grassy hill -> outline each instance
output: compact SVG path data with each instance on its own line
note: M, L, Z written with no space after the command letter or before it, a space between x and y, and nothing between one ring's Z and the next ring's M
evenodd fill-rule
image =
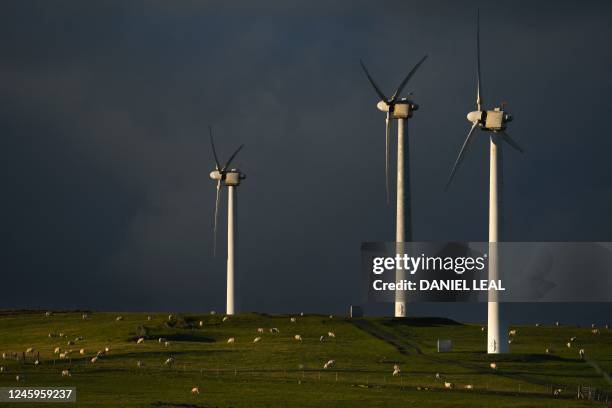
M0 312L0 351L8 354L1 360L0 387L77 386L77 406L167 407L352 406L391 406L406 405L436 407L567 407L594 406L594 402L578 401L575 396L578 385L588 385L605 390L612 388L603 376L612 371L612 332L604 328L595 336L589 328L563 327L511 327L518 331L507 355L492 357L484 353L486 334L479 325L462 324L442 319L417 318L400 320L388 318L349 319L317 315L299 316L292 323L289 316L246 314L231 317L224 323L222 315L200 314L179 314L168 320L168 313L89 313L85 320L80 313L57 313L47 316L42 312ZM453 339L455 351L441 354L435 351L437 338ZM74 351L61 360L54 352L55 347ZM110 350L92 364L90 359L107 346ZM585 348L588 359L583 362L577 353L580 348ZM563 389L560 399L552 399L552 389ZM335 368L323 369L324 363L331 359L336 361ZM401 366L401 376L392 376L394 364ZM61 371L70 368L71 377L61 377ZM30 347L35 350L22 360L23 352ZM443 382L453 382L455 389L445 389ZM571 337L577 337L570 349L565 345ZM200 395L190 394L193 387L199 387ZM489 366L494 360L499 368L493 371ZM175 358L172 365L163 364L170 357ZM278 328L279 334L269 333L272 327ZM18 353L19 360L11 359L11 353ZM142 344L135 343L140 336L146 339ZM332 339L326 334L331 331L337 336ZM231 337L236 339L232 345L226 341ZM41 405L20 403L21 407ZM302 341L294 340L296 334L301 335ZM470 383L474 390L463 389ZM159 342L160 336L170 343Z

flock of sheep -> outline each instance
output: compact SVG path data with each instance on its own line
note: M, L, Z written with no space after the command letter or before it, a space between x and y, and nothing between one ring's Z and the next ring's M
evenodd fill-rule
M55 347L53 352L61 360L70 359L72 354L77 352L84 357L88 351L84 348L74 349L70 348L85 340L81 335L69 340L64 332L47 334L49 338L63 339L69 348ZM272 335L280 335L280 330L276 327L266 328L260 327L256 329L258 335L253 338L252 343L256 344L262 342L264 333L268 332ZM110 346L107 346L90 355L89 362L95 364L111 352ZM16 360L20 358L17 352L2 352L2 359L6 360L11 359ZM336 339L336 334L332 331L328 331L326 335L321 335L318 340L322 343L330 339ZM323 363L323 369L330 369L336 367L336 362L333 358ZM509 343L513 343L518 335L518 329L511 329L509 333ZM394 364L391 376L401 376L401 369L399 364ZM29 347L22 353L24 360L26 355L33 356L37 352L33 347ZM156 341L166 347L170 347L171 342L160 336ZM61 377L72 377L72 371L68 368L61 370ZM164 361L163 366L172 366L175 362L175 358L171 356ZM577 338L572 336L566 344L567 348L573 348ZM445 380L443 384L445 389L454 389L456 384ZM301 334L294 334L291 339L296 342L303 342ZM600 331L594 323L591 328L592 335L599 335ZM578 352L580 358L584 360L586 356L585 350L581 347ZM139 337L136 341L136 345L143 344L148 340L144 337ZM498 370L497 362L491 362L489 366L491 370ZM227 344L236 344L236 337L228 337ZM462 387L466 390L474 390L473 384L466 384ZM192 387L191 394L200 394L199 387ZM142 368L146 365L139 359L136 363L137 368ZM435 380L443 380L443 374L436 373ZM34 365L40 365L39 353L37 353ZM561 394L561 388L554 390L555 397ZM290 323L297 323L297 317L290 317ZM16 381L24 380L22 375L16 375ZM227 322L231 317L226 316L222 318L222 322ZM119 322L123 320L123 316L118 316L114 319ZM553 352L550 348L546 348L544 353L549 354ZM171 313L168 317L168 321L172 321L175 317ZM204 321L200 320L197 325L204 328ZM89 318L88 314L83 314L81 319L85 320ZM52 312L45 312L46 317L52 317ZM0 365L0 372L5 372L4 367ZM147 316L148 321L152 320L152 316ZM560 326L559 322L555 322L555 326ZM328 317L333 320L333 314ZM485 326L480 329L485 332ZM536 323L536 327L541 326ZM608 325L604 325L607 330Z

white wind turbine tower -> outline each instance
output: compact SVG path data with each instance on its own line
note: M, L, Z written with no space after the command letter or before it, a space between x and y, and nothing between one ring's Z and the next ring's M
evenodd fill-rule
M477 110L468 113L467 119L473 124L462 146L447 183L446 188L450 185L456 171L472 141L477 129L490 133L490 175L489 198L489 257L488 280L499 280L499 261L497 244L500 238L500 222L502 211L502 188L503 184L502 171L502 142L505 142L518 151L523 153L523 149L505 132L507 122L512 120L511 115L503 110L503 105L492 110L482 110L480 60L479 19L479 13L477 13L477 81L476 104ZM497 295L496 291L489 291L488 298L487 352L491 354L506 353L508 345L506 327L500 321L500 313Z
M223 183L228 189L228 222L227 271L226 314L231 315L235 314L235 258L236 255L235 246L238 234L237 231L237 188L242 180L246 178L245 174L234 168L229 168L230 164L244 145L241 145L230 157L222 168L218 158L215 147L211 128L209 128L210 134L210 140L215 162L215 170L210 173L210 178L217 181L214 226L214 251L216 254L216 241L220 195L220 190Z
M389 136L392 118L397 120L398 126L397 171L396 232L396 251L403 251L403 243L412 240L411 196L410 191L410 173L406 174L406 164L409 160L409 151L405 136L407 132L406 120L418 109L418 105L407 99L399 97L406 84L427 57L426 54L408 74L400 84L391 98L387 98L374 81L362 61L360 63L367 77L377 94L381 98L376 107L381 111L386 112L385 160L386 188L387 205L389 201L389 164L390 146ZM406 304L405 297L402 291L397 291L395 301L395 317L406 317ZM403 280L405 271L401 270L396 270L396 281Z

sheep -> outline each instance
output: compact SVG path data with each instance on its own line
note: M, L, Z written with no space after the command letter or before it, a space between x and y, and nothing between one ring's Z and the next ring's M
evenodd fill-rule
M295 336L294 334L294 338L296 341L300 341L301 343L302 339L301 335L297 334Z
M294 323L298 320L294 317L291 317L290 320L291 323Z
M170 357L163 363L168 366L172 365L175 361L176 360L172 357Z
M605 326L605 329L609 329L609 325L607 323Z
M454 383L448 382L444 382L444 387L447 389L453 389L455 387Z
M161 344L165 342L167 340L164 338L160 337L158 340L159 343Z
M326 362L323 367L325 369L332 368L334 367L336 363L333 359Z
M211 311L210 312L211 315L215 315L217 313L213 310Z
M279 329L275 327L269 329L270 333L274 334L278 334L279 333Z
M149 315L148 317L147 315L147 321L151 321L152 319L153 318Z
M0 372L4 372L4 367L2 366L0 366Z
M497 364L495 362L491 362L493 363L490 363L490 368L493 370L497 370Z
M145 339L143 337L139 337L136 343L137 344L139 344L144 343Z
M26 349L26 353L29 354L33 353L34 352L34 348L32 347L30 347Z
M563 390L559 388L553 391L553 396L554 398L558 398L561 394Z
M68 344L66 345L71 346L75 344L75 342L71 340L66 343Z
M15 379L17 380L15 381L19 381L23 378L19 375L16 375Z
M555 324L556 327L559 327L560 326L560 322L558 321L556 321Z
M550 354L552 351L548 348L546 348L545 351L546 354Z
M574 336L570 338L570 342L572 342L576 341L577 337Z
M400 366L397 363L396 365L395 363L394 368L392 375L395 376L399 376L401 372Z
M336 336L334 332L328 332L328 337L333 338L337 337Z
M48 317L52 316L53 313L51 311L47 311L45 314L46 317Z
M261 337L255 337L253 341L253 343L257 343L261 341Z
M593 335L598 335L600 334L600 330L597 328L593 329L591 331Z
M233 344L235 342L235 338L234 337L230 337L227 341L228 344Z
M440 379L442 378L442 374L438 373L436 373L435 376L435 378L439 380Z
M66 353L60 353L59 356L60 359L64 359L68 357L68 354Z
M92 358L91 358L90 362L93 364L94 364L98 361L98 357L96 356Z
M200 392L199 387L193 387L191 390L191 394L200 394Z
M302 316L303 318L304 314L303 311L302 313L301 311L300 316Z
M536 327L540 327L540 323L536 323L535 326Z
M464 389L469 390L473 390L474 388L472 384L466 384L464 387Z
M571 342L567 342L566 345L569 349L570 348L572 347L572 343Z
M137 366L137 368L142 368L144 367L144 363L142 361L138 360L136 364Z
M123 317L121 316L117 316L116 319L116 321L122 321L123 319Z
M104 350L106 353L110 352L110 347L108 346L106 346Z
M322 344L325 340L325 336L321 335L319 341L320 339L320 341Z
M61 352L61 348L60 347L56 347L54 350L54 354L59 354Z
M592 323L591 326L592 330L593 329L597 327L595 323Z
M83 337L81 336L77 336L74 340L75 342L82 341L83 339Z
M330 314L329 317L329 319L333 319L334 318L333 314Z
M582 360L584 360L585 356L585 351L584 349L580 349L579 351L579 355Z
M57 334L53 333L48 333L48 337L51 338L53 338L57 336Z
M96 356L100 358L101 357L105 355L105 351L103 350L99 350L96 354Z
M83 320L87 320L88 318L88 314L84 313L86 314L82 314L82 318Z
M36 366L40 365L40 362L37 358L34 363L35 367Z
M66 369L64 370L62 370L61 375L63 377L71 377L71 373L70 370Z
M229 320L229 317L228 316L224 316L222 320L222 322L225 322Z
M485 331L485 327L483 327L485 326L481 327L481 332L484 332Z
M512 344L513 340L514 339L509 339L508 342L508 344Z
M257 329L257 332L260 333L264 333L264 329L260 327L260 328Z
M170 321L175 317L171 314L169 314L168 317L168 321Z
M61 332L57 335L61 338L62 338L66 336L65 333Z
M201 329L204 325L204 321L200 320L199 322L199 326Z
M509 331L509 336L516 336L517 332L517 330L515 329Z
M79 351L79 354L84 355L86 352L87 351L83 348L82 347Z
M167 340L164 344L165 347L169 347L171 343L168 341Z

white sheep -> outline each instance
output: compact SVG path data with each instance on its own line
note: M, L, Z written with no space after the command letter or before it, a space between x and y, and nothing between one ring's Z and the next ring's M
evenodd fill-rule
M233 344L235 342L235 338L234 337L230 337L227 341L228 344Z
M264 329L260 327L260 328L257 329L257 332L260 333L264 333Z
M170 366L168 365L172 365L175 361L175 359L173 357L169 357L165 362L164 364Z
M149 315L148 317L147 315L147 321L151 321L152 319L153 318Z
M400 366L397 363L396 365L395 363L394 368L392 375L395 376L399 376L401 372Z
M558 321L556 321L555 324L556 327L559 327L560 326L560 322Z
M301 343L302 339L301 335L297 334L295 336L294 334L294 338L296 341L300 341Z
M303 318L304 314L303 311L302 313L301 311L300 316L302 316Z
M0 372L4 372L4 367L2 366L0 366Z
M333 314L330 314L329 317L329 319L333 319L334 318Z
M169 341L165 341L164 345L165 347L169 347L171 344Z
M572 343L571 342L567 342L566 345L569 349L570 348L572 347Z
M585 356L585 351L584 349L580 349L579 352L579 354L580 358L584 360Z
M94 364L98 361L98 357L96 356L92 358L91 358L90 362L93 364Z
M75 344L75 342L71 340L66 343L68 344L66 345L71 346Z
M553 394L554 398L558 398L561 394L563 390L561 389L555 389L553 392Z
M325 363L323 368L325 369L332 368L334 367L336 363L334 359L330 360Z
M83 348L82 347L79 351L79 354L84 355L86 352L87 351Z
M224 316L222 320L222 322L225 322L229 320L229 317L228 316Z
M320 338L320 342L324 342L325 340L325 336L321 335Z
M279 333L279 329L275 327L271 328L270 329L270 333L274 334L278 334Z
M454 384L450 382L444 382L444 387L447 389L452 389L454 388Z
M550 354L552 351L548 348L546 348L545 351L546 354Z
M493 363L490 363L490 368L494 370L497 370L497 364L495 362L491 362Z
M15 381L19 381L23 378L19 375L16 375L15 379L17 380Z
M56 347L54 350L54 354L59 354L61 352L61 348L60 347Z
M199 326L201 329L204 325L204 321L200 320L199 322Z
M123 319L123 317L121 316L117 316L116 319L116 321L122 321Z
M66 336L65 333L61 332L57 335L62 338Z
M168 321L171 321L172 320L174 316L171 314L169 314L168 317Z
M572 342L576 341L577 337L574 336L570 338L570 342Z
M165 342L167 340L164 338L160 337L158 340L159 343L161 344Z
M253 343L257 343L261 341L262 338L260 337L255 337L253 341Z
M86 314L82 314L82 318L83 320L87 320L88 318L88 314L84 313Z
M598 335L600 334L600 330L597 328L593 329L591 331L593 335Z
M191 394L200 394L200 392L199 387L193 387L191 390Z
M215 315L217 313L213 310L211 311L210 312L211 315Z
M294 317L291 317L290 320L291 323L294 323L298 320Z
M474 388L472 384L467 384L463 387L467 390L473 390L473 388Z
M536 327L540 327L540 323L536 323L535 326Z
M516 336L517 332L517 330L515 329L511 330L509 332L510 337L511 336Z
M596 328L597 327L595 323L592 323L591 326L591 328Z
M26 353L29 354L33 353L34 352L34 348L32 347L30 347L26 349Z
M48 317L52 316L53 313L51 311L47 311L45 314L46 317Z
M436 379L441 379L442 377L443 376L439 373L436 373L435 376Z
M35 367L36 366L40 365L40 362L37 358L34 363Z
M328 337L333 338L337 337L336 336L335 333L330 331L329 333L328 331Z
M485 331L485 327L483 327L485 326L481 327L481 332L484 332Z
M60 353L59 356L60 359L63 359L68 358L68 353Z
M104 350L106 353L110 352L110 347L108 346L106 346Z
M139 337L136 343L137 344L145 343L144 342L145 340L142 336L140 339Z
M70 377L71 375L71 374L70 370L66 369L64 370L62 370L61 375L63 377Z
M509 339L508 342L508 344L512 344L513 343L513 339Z
M138 368L142 368L144 367L144 363L142 361L138 360L136 365L137 365Z

